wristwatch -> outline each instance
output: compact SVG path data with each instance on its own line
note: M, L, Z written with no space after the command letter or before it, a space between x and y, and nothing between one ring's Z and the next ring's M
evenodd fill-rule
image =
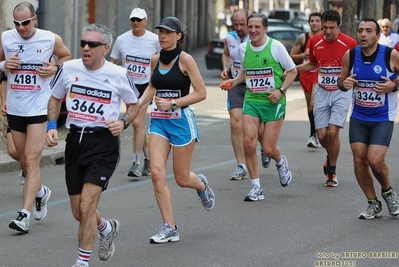
M178 109L177 108L177 104L175 100L171 100L172 106L171 104L172 110Z
M124 130L127 129L130 124L131 123L128 123L126 119L122 118L121 120L123 121L124 125Z
M280 92L285 95L287 91L287 89L283 86L279 88Z

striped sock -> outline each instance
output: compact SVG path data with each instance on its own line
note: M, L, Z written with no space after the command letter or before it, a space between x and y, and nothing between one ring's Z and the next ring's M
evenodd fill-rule
M89 266L89 262L91 254L92 251L90 250L91 251L84 250L80 248L79 249L79 254L77 262L79 262L85 265L85 266Z
M108 236L108 234L112 231L112 227L110 223L106 220L103 218L101 218L101 222L98 226L98 231L104 236Z

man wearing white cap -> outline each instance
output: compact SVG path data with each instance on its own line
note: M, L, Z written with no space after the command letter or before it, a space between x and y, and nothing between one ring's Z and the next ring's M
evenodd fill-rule
M151 71L150 61L152 56L159 53L161 49L157 35L145 29L147 22L147 14L145 10L140 8L134 8L130 15L130 24L132 29L118 36L111 53L111 62L117 64L121 59L121 65L128 69L128 73L133 77L136 86L141 96L148 85ZM134 177L147 176L151 175L149 158L147 148L147 136L144 125L144 119L149 103L141 107L139 113L133 122L133 126L134 132L132 141L133 145L133 162L127 176ZM140 170L141 154L143 150L144 156L144 165L141 173Z

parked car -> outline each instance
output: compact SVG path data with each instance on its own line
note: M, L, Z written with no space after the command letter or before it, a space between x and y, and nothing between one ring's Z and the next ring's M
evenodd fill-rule
M301 28L302 29L306 32L309 32L310 30L310 28L309 23L307 19L293 19L292 21L291 19L291 24L295 27Z
M223 70L222 57L223 52L224 54L224 40L220 39L212 39L208 45L208 49L206 55L205 53L205 58L206 68L209 69L216 69Z
M289 54L294 45L296 40L304 31L301 29L294 27L290 27L270 26L267 31L267 35L272 38L280 41L286 48ZM208 50L205 56L206 69L216 69L223 70L222 59L222 55L224 51L224 40L218 39L212 39L208 46Z
M288 22L281 19L277 19L269 18L268 21L268 26L272 26L272 27L276 26L285 27L295 27L295 25L292 25L294 24Z
M303 13L298 9L290 9L278 8L274 8L271 12L270 10L269 18L277 19L281 19L290 22L294 19L306 19L306 17L304 13Z

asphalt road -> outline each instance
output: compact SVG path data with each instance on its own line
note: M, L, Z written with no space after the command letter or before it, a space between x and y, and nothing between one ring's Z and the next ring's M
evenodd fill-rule
M134 180L126 176L132 160L131 127L121 137L121 162L110 182L109 189L103 193L98 207L104 218L117 218L121 223L121 231L115 242L116 250L114 256L107 262L101 262L97 255L98 239L94 248L90 266L184 267L189 266L232 267L241 266L300 267L323 266L399 267L398 242L399 218L390 217L384 205L383 218L367 221L358 219L358 214L366 208L367 203L354 177L347 127L341 131L341 150L337 170L340 185L336 188L325 188L322 168L325 158L324 149L310 149L306 147L309 131L305 103L302 92L297 83L288 91L288 113L280 136L278 145L288 160L293 176L293 182L286 188L280 186L277 171L273 164L269 169L260 168L261 183L265 190L265 200L252 203L244 202L243 198L251 188L250 180L230 181L229 177L236 165L230 141L229 123L226 108L226 93L217 88L219 71L204 70L203 49L194 53L208 89L207 100L194 106L200 131L201 142L197 144L192 163L192 170L206 175L216 195L216 205L213 211L207 212L198 201L195 191L178 187L174 181L170 162L167 170L176 221L180 229L180 242L157 245L149 244L149 238L157 232L162 221L153 193L152 185L149 176ZM43 221L31 221L29 234L21 235L8 228L8 223L15 218L22 202L22 187L18 183L18 171L1 173L0 202L0 267L73 266L78 254L77 234L78 224L72 216L65 186L63 165L41 167L43 183L52 188L52 196L48 204L49 213ZM397 155L399 148L399 131L395 131L387 158L392 176L392 186L399 191Z

